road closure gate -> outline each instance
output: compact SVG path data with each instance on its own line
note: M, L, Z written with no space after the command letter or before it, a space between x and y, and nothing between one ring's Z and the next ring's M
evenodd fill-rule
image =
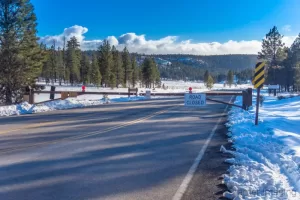
M214 91L208 92L207 91L206 96L242 96L243 100L242 101L242 106L231 103L226 102L210 98L211 97L206 97L206 101L210 101L224 104L241 108L245 110L248 110L251 105L252 107L252 88L248 88L248 89L243 90L240 92L236 92Z
M187 100L187 102L186 106L204 106L206 105L206 101L210 101L214 102L221 103L241 108L247 111L249 107L252 106L252 88L247 88L249 89L241 90L223 90L211 91L200 93L192 93L190 90L190 93L151 93L147 95L156 96L167 97L172 96L185 97L186 94L194 95L191 98ZM146 96L146 93L138 93L138 89L137 88L131 89L129 87L128 92L86 92L88 91L82 92L76 92L75 90L76 95L83 95L87 94L98 95L122 95L130 97L130 95L142 96ZM210 97L214 96L241 96L243 97L243 101L242 106L222 101L210 98ZM56 91L32 91L29 96L33 97L35 93L36 94L61 94L66 93L69 95L63 95L63 99L64 98L70 97L70 92ZM28 98L31 99L31 104L34 104L34 98ZM44 102L39 102L42 103Z

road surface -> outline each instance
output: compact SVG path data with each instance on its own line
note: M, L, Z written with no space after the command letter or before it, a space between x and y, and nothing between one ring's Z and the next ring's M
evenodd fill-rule
M109 199L140 200L147 199L151 200L184 199L215 199L218 195L218 177L227 169L218 170L222 162L217 151L225 140L224 122L226 121L226 106L222 104L210 103L205 107L199 108L187 108L183 106L183 98L171 98L104 105L80 109L76 109L29 115L0 118L0 200L48 200L53 199L58 200ZM217 97L225 101L230 101L230 97ZM200 165L195 164L195 160L198 155ZM204 155L199 155L205 150Z

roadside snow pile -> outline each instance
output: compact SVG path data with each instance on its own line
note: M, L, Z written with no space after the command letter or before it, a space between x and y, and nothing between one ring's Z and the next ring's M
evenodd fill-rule
M141 96L136 96L132 97L128 97L130 98L126 97L123 97L111 99L110 102L125 102L134 101L145 100L145 97Z
M102 100L79 100L75 98L69 98L65 100L60 100L48 102L34 106L33 112L36 113L41 112L45 112L53 110L62 110L74 108L80 108L95 105L99 105L104 103L104 101Z
M6 106L4 106L0 107L0 116L5 116L16 115L27 114L32 113L33 110L31 109L33 108L32 105L31 105L26 102L24 102L24 103L16 105Z
M263 105L260 109L259 122L258 126L254 126L255 112L255 106L249 111L243 111L237 108L233 108L229 113L229 121L227 125L229 128L229 137L236 151L231 151L227 150L221 146L221 152L233 154L234 158L227 159L227 162L233 164L229 170L229 175L224 175L224 182L231 192L225 192L224 196L230 199L300 199L300 97L278 100L275 98L266 96ZM243 99L238 97L235 103L240 105Z
M36 105L32 105L26 102L17 105L7 106L0 107L0 116L9 116L14 115L31 114L35 113L46 112L56 110L62 110L74 108L80 108L90 106L98 105L112 102L124 102L142 100L145 98L143 97L133 97L127 98L121 97L123 98L109 99L105 99L103 98L99 100L80 99L74 98L69 98L65 100L57 100L40 104Z

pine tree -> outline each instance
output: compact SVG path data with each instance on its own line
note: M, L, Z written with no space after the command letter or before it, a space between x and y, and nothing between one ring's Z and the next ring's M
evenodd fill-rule
M113 90L115 88L116 84L116 77L114 73L111 73L110 76L110 80L109 85Z
M55 42L54 40L53 44L47 52L46 61L43 65L42 69L42 73L45 79L46 79L46 83L52 82L50 83L53 84L55 83L58 76L58 59L59 53L55 48Z
M55 42L54 40L53 44L50 49L49 61L50 73L50 79L52 84L55 84L53 83L57 81L56 80L57 64L57 58L55 46Z
M87 55L83 54L82 53L81 60L81 70L80 68L81 74L81 80L84 85L85 85L90 82L90 61Z
M64 83L66 83L66 77L69 77L68 68L67 70L66 63L67 63L66 60L66 38L64 35L63 40L63 46L62 53L63 59L64 75L63 80L64 78Z
M101 74L99 68L98 60L97 55L96 56L94 53L92 62L91 66L90 77L90 82L95 85L98 86L102 85L101 84L101 78L102 80Z
M80 54L81 52L79 48L80 46L75 36L74 35L67 43L67 49L66 60L66 64L68 71L69 78L70 82L72 85L80 81Z
M45 45L44 49L45 53L45 61L42 66L42 77L46 78L45 79L46 84L49 84L51 79L51 68L50 55L51 53L46 47Z
M69 69L70 73L70 79L69 79L71 84L73 85L78 82L80 81L80 71L79 69L80 65L80 61L77 54L75 49L71 49L68 51L67 58L67 65Z
M142 68L142 76L143 82L147 88L151 88L151 84L153 84L153 87L155 87L155 83L157 83L159 79L160 82L160 77L158 69L156 64L153 58L146 58L143 63Z
M124 80L126 86L129 86L131 78L132 78L132 68L130 56L128 51L126 47L125 47L122 53L122 58L124 73L125 73Z
M124 85L124 71L122 61L122 56L120 52L118 52L114 45L112 48L113 62L113 70L112 70L115 75L116 81L116 86L118 89L119 85Z
M276 69L280 62L278 58L278 53L276 52L284 47L284 43L282 41L283 36L280 34L276 26L274 26L269 32L263 40L262 45L262 51L258 53L258 59L261 59L267 61L268 67L267 80L269 84L277 84L277 80L278 74Z
M5 103L10 104L21 100L24 92L24 87L29 86L34 86L36 78L41 72L41 68L44 61L45 52L40 47L38 43L38 39L36 35L37 31L36 29L37 21L33 6L29 0L1 0L0 3L0 75L0 99L3 99Z
M204 83L207 83L209 75L210 75L208 70L206 70L204 76Z
M293 75L294 85L295 91L300 91L300 62L299 62L295 65L294 69L294 73Z
M154 65L155 63L154 70L154 74L155 72L154 77L155 75L153 86L157 85L160 89L161 85L161 81L159 69L157 65L153 59Z
M143 87L143 81L144 83L143 78L143 69L144 68L140 67L138 69L138 78L140 82L140 87Z
M294 90L300 91L299 82L300 82L299 78L299 73L300 53L300 33L293 43L288 54L288 58L286 63L288 70L289 75L288 80L291 80Z
M132 65L132 74L131 83L133 88L135 88L138 81L138 75L139 71L136 60L135 56L133 56L131 61Z
M56 54L57 56L56 60L57 66L57 74L59 82L59 85L61 85L63 80L64 80L65 74L65 68L63 58L63 52L59 47Z
M290 52L294 52L299 50L300 48L300 32L297 37L291 46L290 50L292 51Z
M229 86L230 87L231 87L233 83L234 75L232 71L233 70L229 70L227 76L227 83Z
M102 86L104 83L105 87L106 85L110 85L112 69L113 61L111 49L111 47L108 41L106 40L104 40L103 44L101 44L98 50L99 56L99 64L100 70L102 77Z
M214 80L212 76L210 75L208 75L207 82L205 84L208 89L211 89L212 88L214 84Z
M142 77L143 77L142 79L144 84L146 88L151 88L151 81L152 83L151 76L151 68L152 62L151 58L145 58L144 62L143 60L142 69Z
M289 91L289 85L292 85L292 81L291 66L287 63L289 62L288 57L289 48L285 47L283 48L279 48L276 54L277 62L278 63L276 68L273 69L275 74L276 74L276 84L278 84L281 86L286 87Z

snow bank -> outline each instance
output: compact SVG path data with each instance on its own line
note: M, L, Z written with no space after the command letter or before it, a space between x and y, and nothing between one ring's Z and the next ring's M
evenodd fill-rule
M229 128L229 137L236 151L230 151L221 146L221 152L234 154L234 158L226 160L233 165L229 168L229 174L224 176L224 182L230 191L225 193L224 196L231 199L300 199L300 104L300 97L288 98L290 99L277 100L277 98L265 96L265 101L260 109L259 123L258 127L254 125L255 113L255 107L246 112L234 107L229 113L229 121L227 125ZM235 103L241 104L242 98L238 97Z
M28 114L33 112L33 106L26 102L21 104L16 105L6 106L1 106L0 109L0 116L8 116L15 115Z
M143 97L129 97L131 98L125 97L120 97L122 98L104 99L105 98L100 99L96 99L80 98L82 99L74 98L69 98L65 100L58 100L44 103L36 105L32 105L26 102L17 105L7 106L0 107L0 116L9 116L14 115L31 114L35 113L46 112L56 110L62 110L74 108L78 108L90 106L103 104L105 103L124 102L142 100L145 98Z

